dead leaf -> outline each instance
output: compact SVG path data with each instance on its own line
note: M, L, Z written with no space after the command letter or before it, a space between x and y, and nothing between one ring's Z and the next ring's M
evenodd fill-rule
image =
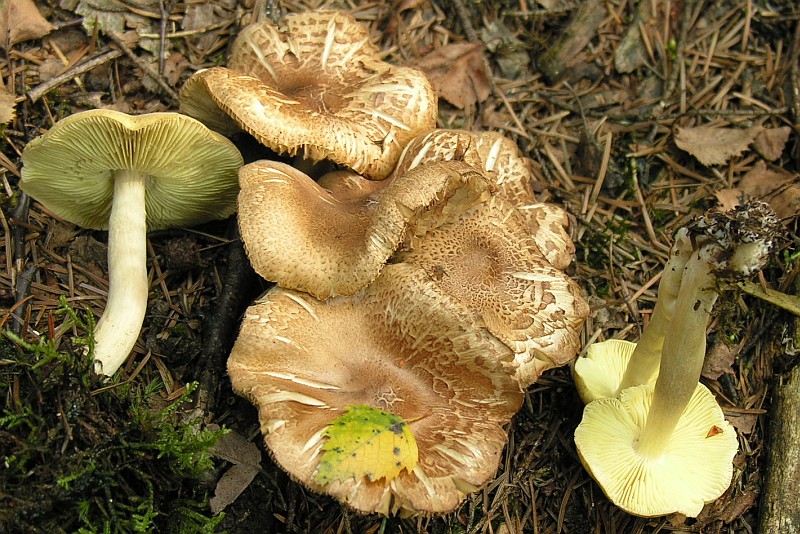
M214 496L209 501L209 506L212 514L217 514L222 511L229 505L233 503L249 485L261 468L250 465L242 464L230 466L217 483Z
M83 16L83 26L88 35L93 35L96 25L104 32L121 34L130 29L150 29L152 24L150 20L144 16L134 13L122 0L80 0L75 10L76 14ZM159 7L158 0L137 0L136 5L137 11L148 11L154 13L159 13Z
M714 381L724 374L733 374L732 368L735 358L739 351L738 345L729 345L725 343L716 343L710 349L704 361L702 372L702 376Z
M769 161L773 161L779 158L785 147L792 129L787 126L777 128L762 128L754 139L753 148L765 159Z
M438 95L460 109L473 106L478 102L482 102L491 94L491 89L483 58L483 45L479 43L456 43L440 47L427 55L416 65L427 74Z
M0 48L10 47L17 43L28 40L41 38L55 28L41 15L33 0L7 0L0 5Z
M716 197L719 207L723 211L728 211L742 204L747 195L740 189L722 189L714 192L714 196Z
M247 488L261 468L261 453L257 446L240 434L231 432L219 439L212 449L215 455L233 464L222 476L217 483L214 496L209 501L209 505L213 514L217 514L236 500L241 493Z
M4 89L0 88L0 125L5 125L14 119L15 115L15 106L16 102L14 94L8 92Z
M754 140L759 131L758 128L743 129L714 126L701 126L697 127L676 128L674 134L675 143L678 147L694 156L700 163L706 166L724 164L732 157L742 154Z
M759 161L740 180L739 187L742 191L754 198L768 202L772 208L780 218L792 217L800 214L800 186L798 182L799 174L780 170L769 170L763 161Z
M727 420L742 434L750 434L758 420L758 413L726 413L725 415Z
M406 10L415 9L419 7L423 2L425 0L402 0L399 5L393 8L393 13L386 26L385 31L386 34L393 34L398 31L399 23L399 19Z

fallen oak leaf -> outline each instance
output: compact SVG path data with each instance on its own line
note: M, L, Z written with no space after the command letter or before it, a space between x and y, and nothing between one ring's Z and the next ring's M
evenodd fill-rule
M730 158L742 154L753 142L759 132L758 128L741 129L716 126L699 126L697 127L676 127L674 133L674 139L677 146L681 149L695 157L700 163L706 166L725 164Z
M483 57L483 45L479 43L454 43L441 47L426 55L415 66L424 71L440 97L446 100L458 108L463 109L484 101L491 93L491 88Z

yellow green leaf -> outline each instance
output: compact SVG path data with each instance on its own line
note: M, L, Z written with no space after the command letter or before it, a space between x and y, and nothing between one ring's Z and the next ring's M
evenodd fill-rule
M327 440L323 445L319 466L314 478L317 483L328 484L334 481L365 477L372 481L384 478L388 481L397 477L404 468L410 472L418 463L418 446L407 422L397 415L367 406L355 405L348 407L346 413L333 420L323 433Z

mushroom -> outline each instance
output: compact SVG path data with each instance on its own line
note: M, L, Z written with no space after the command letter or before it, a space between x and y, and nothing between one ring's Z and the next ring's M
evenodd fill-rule
M248 309L227 365L234 391L246 397L258 408L262 432L275 461L295 479L315 491L328 493L359 511L386 514L442 513L454 509L468 493L476 490L494 477L508 436L504 427L521 406L522 392L507 370L513 361L512 352L484 329L476 327L468 310L436 289L425 272L413 265L387 265L375 281L357 295L320 301L306 294L275 286ZM384 411L406 421L419 449L416 466L372 480L373 465L363 464L364 475L355 474L331 480L318 474L328 428L353 406Z
M242 163L241 155L232 143L194 119L175 113L157 113L133 116L110 110L91 110L74 114L58 122L46 133L30 142L24 149L21 189L58 216L86 228L109 230L108 254L109 288L107 306L94 331L95 371L110 377L124 362L138 338L147 305L146 231L199 223L231 215L236 209L237 171Z
M590 311L576 283L542 257L520 213L501 196L495 195L486 201L475 205L456 220L439 224L426 220L426 213L420 215L391 261L395 263L407 262L422 267L442 291L461 302L477 316L476 322L485 327L514 351L516 363L515 376L523 388L529 386L547 369L566 364L576 356L579 346L579 329Z
M657 378L654 386L643 385L623 390L619 398L600 399L589 404L575 434L577 448L584 464L614 503L633 514L646 516L661 515L677 511L694 518L705 504L719 497L730 483L731 463L738 444L734 430L726 422L712 395L698 385L706 348L706 329L711 311L723 282L748 277L763 266L780 229L777 218L766 203L753 202L726 212L713 212L705 215L688 228L692 240L700 246L688 259L681 279L673 316L666 330Z
M682 228L676 234L669 258L659 283L657 301L650 320L637 344L620 340L610 340L594 343L588 347L585 356L577 359L573 369L573 378L584 404L603 397L617 397L622 390L635 385L654 383L656 378L666 331L674 313L677 297L686 263L693 250L688 229Z
M676 512L696 518L704 504L718 498L730 485L732 474L732 461L739 445L736 431L725 418L710 391L697 382L693 394L683 410L681 418L659 446L660 452L646 452L642 446L643 428L650 419L654 394L654 386L647 384L624 389L618 398L601 398L586 405L582 420L575 432L575 442L582 463L614 504L629 514L646 517L660 516Z
M381 60L379 48L371 43L367 29L348 14L320 11L286 15L280 27L268 20L246 27L234 42L227 68L215 67L195 73L180 91L181 106L184 112L226 132L234 125L225 115L267 147L281 154L299 155L314 161L329 160L352 169L372 179L383 179L391 172L404 145L415 136L434 127L437 115L436 96L427 78L419 70L395 66Z
M427 210L438 223L456 217L488 195L489 184L479 172L462 162L445 162L424 166L384 181L370 181L351 172L340 172L325 178L318 184L300 171L286 164L264 160L243 166L240 172L239 222L242 238L254 269L263 277L283 287L306 292L318 298L355 294L371 282L402 241L407 227L418 218L417 213Z
M522 214L540 251L556 269L565 269L574 258L575 247L567 232L568 218L566 211L557 206L537 201L531 186L532 176L529 159L522 156L516 144L510 139L497 132L476 132L454 129L437 129L414 138L406 147L392 175L398 175L423 164L439 161L461 160L475 167L494 183L499 194L509 201Z

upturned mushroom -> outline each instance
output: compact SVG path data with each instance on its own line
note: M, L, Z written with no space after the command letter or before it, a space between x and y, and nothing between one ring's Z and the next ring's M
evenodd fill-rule
M619 399L611 398L599 399L586 406L583 419L575 433L576 446L583 463L614 503L632 514L647 516L663 515L677 511L695 518L705 503L716 499L729 485L732 471L731 462L738 444L734 429L726 422L714 398L699 382L706 346L706 329L711 311L723 282L749 277L763 266L781 230L777 218L765 203L753 202L730 211L708 213L687 229L699 247L688 259L681 279L673 316L666 330L657 378L654 386L643 385L623 390Z
M21 189L58 216L86 228L108 230L108 264L109 288L106 308L95 329L94 359L96 372L112 376L129 355L138 337L145 315L148 291L146 240L146 231L177 226L187 226L231 215L236 210L237 172L242 163L242 156L232 143L194 119L175 113L157 113L133 116L110 110L90 110L72 115L58 122L46 133L30 142L24 149Z
M263 277L285 288L300 290L319 298L355 294L372 281L403 240L407 228L419 218L419 213L428 211L438 224L454 218L489 196L489 184L479 172L463 162L443 162L418 168L385 181L370 181L358 175L341 171L316 183L300 171L286 164L264 160L243 166L240 172L239 222L242 238L254 269Z
M367 29L348 14L323 11L309 11L285 16L280 27L268 20L246 27L234 42L227 67L215 67L198 72L189 79L180 92L182 111L228 133L237 126L254 136L261 143L280 154L299 155L313 161L329 160L373 179L383 179L390 173L406 143L415 136L434 127L437 115L436 95L424 74L412 68L395 66L381 60L379 48L372 44Z
M433 162L460 160L477 168L495 185L498 193L512 204L522 215L541 253L556 269L565 269L574 259L575 247L567 231L568 219L566 211L556 205L538 202L532 188L532 176L529 160L523 156L515 143L510 139L497 132L476 132L454 129L436 129L415 138L406 146L392 175L400 175L418 166Z
M574 358L579 348L579 329L589 312L588 305L582 297L578 286L562 271L555 268L542 256L521 215L510 203L498 194L484 202L477 204L455 220L441 222L435 221L435 214L422 213L410 228L403 243L391 260L394 264L404 262L422 267L443 292L462 303L475 314L477 323L485 327L515 352L515 376L523 388L533 383L545 370L566 364Z
M376 280L358 295L321 301L302 293L275 287L248 309L227 366L234 390L258 407L263 435L275 461L296 479L313 490L329 494L360 511L387 514L443 513L454 509L468 493L477 490L495 475L507 437L505 426L522 404L522 392L506 368L514 363L512 351L472 321L472 314L456 301L439 292L424 271L412 265L387 265ZM381 410L381 417L393 417L405 424L416 444L413 461L386 469L381 464L399 457L403 451L390 442L357 462L357 469L337 475L323 459L335 425L356 406L359 411ZM358 436L358 440L369 441L369 436Z

